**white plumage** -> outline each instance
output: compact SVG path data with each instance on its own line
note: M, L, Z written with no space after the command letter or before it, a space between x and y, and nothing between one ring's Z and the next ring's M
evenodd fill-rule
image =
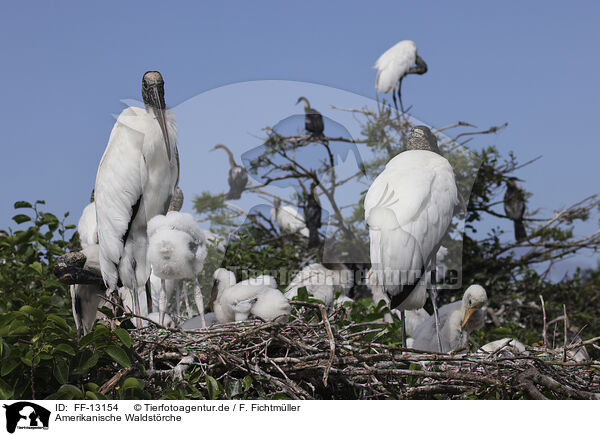
M405 312L405 321L406 335L413 336L417 328L431 316L425 309L421 308L416 310L409 310ZM394 310L390 311L400 319L400 314L398 310L394 308Z
M416 44L410 40L403 40L394 45L380 56L377 60L374 66L378 71L376 81L376 92L391 93L398 89L400 79L406 75L412 65L416 63L417 49Z
M82 248L85 248L89 246L98 244L98 232L96 218L96 206L94 202L92 202L83 209L82 214L78 222L77 231L79 235L80 243Z
M101 286L93 284L75 284L70 286L70 292L72 300L72 309L78 338L88 334L92 329L94 323L97 317L97 310L102 301L101 298L102 290ZM84 209L78 222L77 231L86 260L84 268L100 274L98 237L96 221L96 214L95 203L91 202Z
M329 269L320 264L312 264L305 267L295 276L286 289L285 296L290 300L298 295L298 289L301 287L306 287L308 294L314 298L323 301L328 307L333 304L335 294L339 292L346 295L353 285L353 279L352 272L346 268L335 270Z
M501 353L504 351L509 351L515 354L522 354L526 352L526 348L524 344L517 340L513 338L504 338L485 344L477 351L491 354L492 353Z
M235 277L232 272L220 268L213 273L218 291L214 304L214 312L219 322L224 323L248 319L252 315L266 321L270 321L289 314L290 308L287 298L276 288L277 284L274 278L270 276L261 276L235 284Z
M440 331L443 352L449 352L465 346L467 343L469 334L473 331L484 327L484 313L481 309L487 302L487 296L484 288L479 285L471 285L465 292L461 301L458 301L442 306L439 311ZM438 341L436 333L434 316L431 316L417 328L413 336L414 340L413 346L415 349L427 351L438 351Z
M365 217L369 226L371 245L371 261L377 286L384 284L384 272L393 280L387 288L387 292L394 295L400 292L399 284L414 284L435 253L450 224L457 199L457 192L452 168L446 159L435 153L424 150L409 150L399 154L388 163L385 169L372 184L365 199ZM415 298L411 296L397 308L401 310L412 310L421 308L426 298ZM416 288L415 292L424 292L425 286ZM401 273L406 277L399 277L397 273Z
M309 231L306 225L303 217L298 210L290 206L282 206L280 201L277 197L274 202L273 206L270 211L270 215L273 220L283 232L298 233L307 238L309 237Z
M99 166L95 186L95 196L100 254L100 265L103 278L108 288L116 290L120 279L123 286L133 290L144 287L150 275L150 267L147 257L147 222L156 215L166 213L178 179L179 166L177 156L175 119L164 103L164 83L159 72L149 72L144 75L142 93L146 108L129 107L120 114L110 136L108 144Z
M194 281L197 304L200 315L204 315L204 307L202 295L197 280L197 276L203 268L207 252L204 234L197 224L193 216L187 213L172 211L164 215L157 215L148 222L147 231L149 242L148 257L151 264L153 274L162 280L162 287L166 296L165 280L176 280L189 279ZM159 313L163 311L159 301Z

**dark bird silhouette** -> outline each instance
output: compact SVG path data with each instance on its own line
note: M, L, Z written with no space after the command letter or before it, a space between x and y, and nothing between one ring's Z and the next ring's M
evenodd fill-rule
M514 227L515 237L517 241L520 241L527 238L527 234L524 226L523 219L526 205L525 202L525 194L522 189L518 187L514 179L509 179L506 183L507 186L504 198L504 209L506 214L514 223Z
M224 149L228 155L230 168L228 176L228 182L230 189L226 195L226 199L231 199L236 200L241 198L241 194L244 190L248 181L248 175L245 168L236 164L232 153L229 148L222 144L218 144L213 147L211 151L218 149Z
M305 113L305 130L315 137L319 137L323 136L324 127L323 118L321 113L311 107L309 101L304 97L300 97L297 101L296 105L302 101L306 102L305 103L304 111Z
M316 189L316 183L311 184L310 192L306 193L303 207L305 222L309 232L308 249L318 247L320 242L318 229L321 227L322 210Z

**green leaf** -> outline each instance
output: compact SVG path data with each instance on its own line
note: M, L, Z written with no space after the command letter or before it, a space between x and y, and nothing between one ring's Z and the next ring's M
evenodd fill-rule
M66 359L58 358L54 362L54 366L53 373L57 381L62 385L68 383L69 370L69 366Z
M71 385L65 385L61 386L57 392L46 397L47 400L64 400L83 399L85 394L75 386Z
M122 390L133 389L143 389L144 385L144 382L134 377L129 377L122 383L121 388Z
M25 201L18 201L14 203L14 209L25 208L32 208L32 205L29 203Z
M12 219L14 221L18 224L25 223L23 222L31 221L31 219L29 216L22 214L17 214L19 215L15 215Z
M71 356L75 356L76 354L75 350L69 345L65 343L60 343L54 348L54 352L61 352L67 354Z
M29 268L41 275L43 271L43 269L42 265L38 262L36 261L29 265Z
M225 393L228 399L232 399L241 392L241 384L240 380L236 379L234 380L227 380L225 383Z
M128 348L130 348L133 342L130 335L129 334L126 330L121 328L118 328L114 330L115 334L121 342L124 345Z
M125 368L131 367L131 362L129 358L125 352L121 347L114 345L110 345L105 350L108 355L116 362Z
M7 375L20 365L20 361L15 359L16 360L4 360L2 363L1 371L0 372L0 376L3 377Z
M217 380L210 376L211 375L205 375L208 392L210 400L215 400L218 398L219 390L219 386Z
M3 400L10 400L14 399L14 389L7 383L2 379L0 379L0 399Z
M253 381L251 376L245 376L242 380L244 391L247 391L252 385Z
M48 316L47 314L47 321L51 321L59 327L66 331L70 331L70 328L66 321L62 318L58 316L53 314L49 314Z
M94 367L97 363L99 359L99 353L93 353L87 350L80 356L77 366L72 372L78 375L87 373L90 368Z

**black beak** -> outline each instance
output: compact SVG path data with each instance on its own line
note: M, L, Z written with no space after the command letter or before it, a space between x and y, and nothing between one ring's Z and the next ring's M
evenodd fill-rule
M150 94L150 98L152 101L152 108L162 131L165 142L167 155L169 162L171 159L171 150L166 123L165 112L166 109L164 101L164 93L161 97L158 87L154 85Z

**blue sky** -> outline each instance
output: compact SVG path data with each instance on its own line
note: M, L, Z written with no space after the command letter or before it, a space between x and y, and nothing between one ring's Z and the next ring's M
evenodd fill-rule
M380 54L400 39L413 39L430 68L426 75L408 77L403 84L404 103L413 104L413 116L438 127L461 119L485 127L507 121L510 127L478 144L496 144L502 152L514 151L521 162L542 154L544 159L518 173L534 196L531 206L547 213L600 190L597 166L600 158L596 128L600 88L597 83L600 4L581 1L571 6L564 2L332 2L312 1L176 3L146 1L142 2L65 2L47 3L19 2L3 3L0 19L0 46L3 54L0 122L4 138L0 166L0 228L9 227L13 201L45 199L51 212L60 213L69 210L76 218L88 200L98 164L117 113L123 109L122 99L139 99L140 76L148 69L160 69L166 81L167 104L176 107L213 94L218 87L227 97L225 108L215 99L204 100L203 117L193 122L199 132L205 122L211 138L196 137L195 151L210 161L187 159L187 206L195 191L215 188L214 181L222 179L227 161L202 154L217 142L230 143L237 157L254 145L265 120L276 122L299 111L292 100L279 116L253 113L279 98L280 88L267 86L240 93L239 88L224 86L246 81L279 80L304 82L334 88L329 94L319 87L289 88L291 97L307 91L324 112L328 103L346 103L374 97L374 62ZM227 104L241 111L234 117L227 117ZM256 89L263 92L264 102L256 100ZM592 222L581 231L596 227Z

